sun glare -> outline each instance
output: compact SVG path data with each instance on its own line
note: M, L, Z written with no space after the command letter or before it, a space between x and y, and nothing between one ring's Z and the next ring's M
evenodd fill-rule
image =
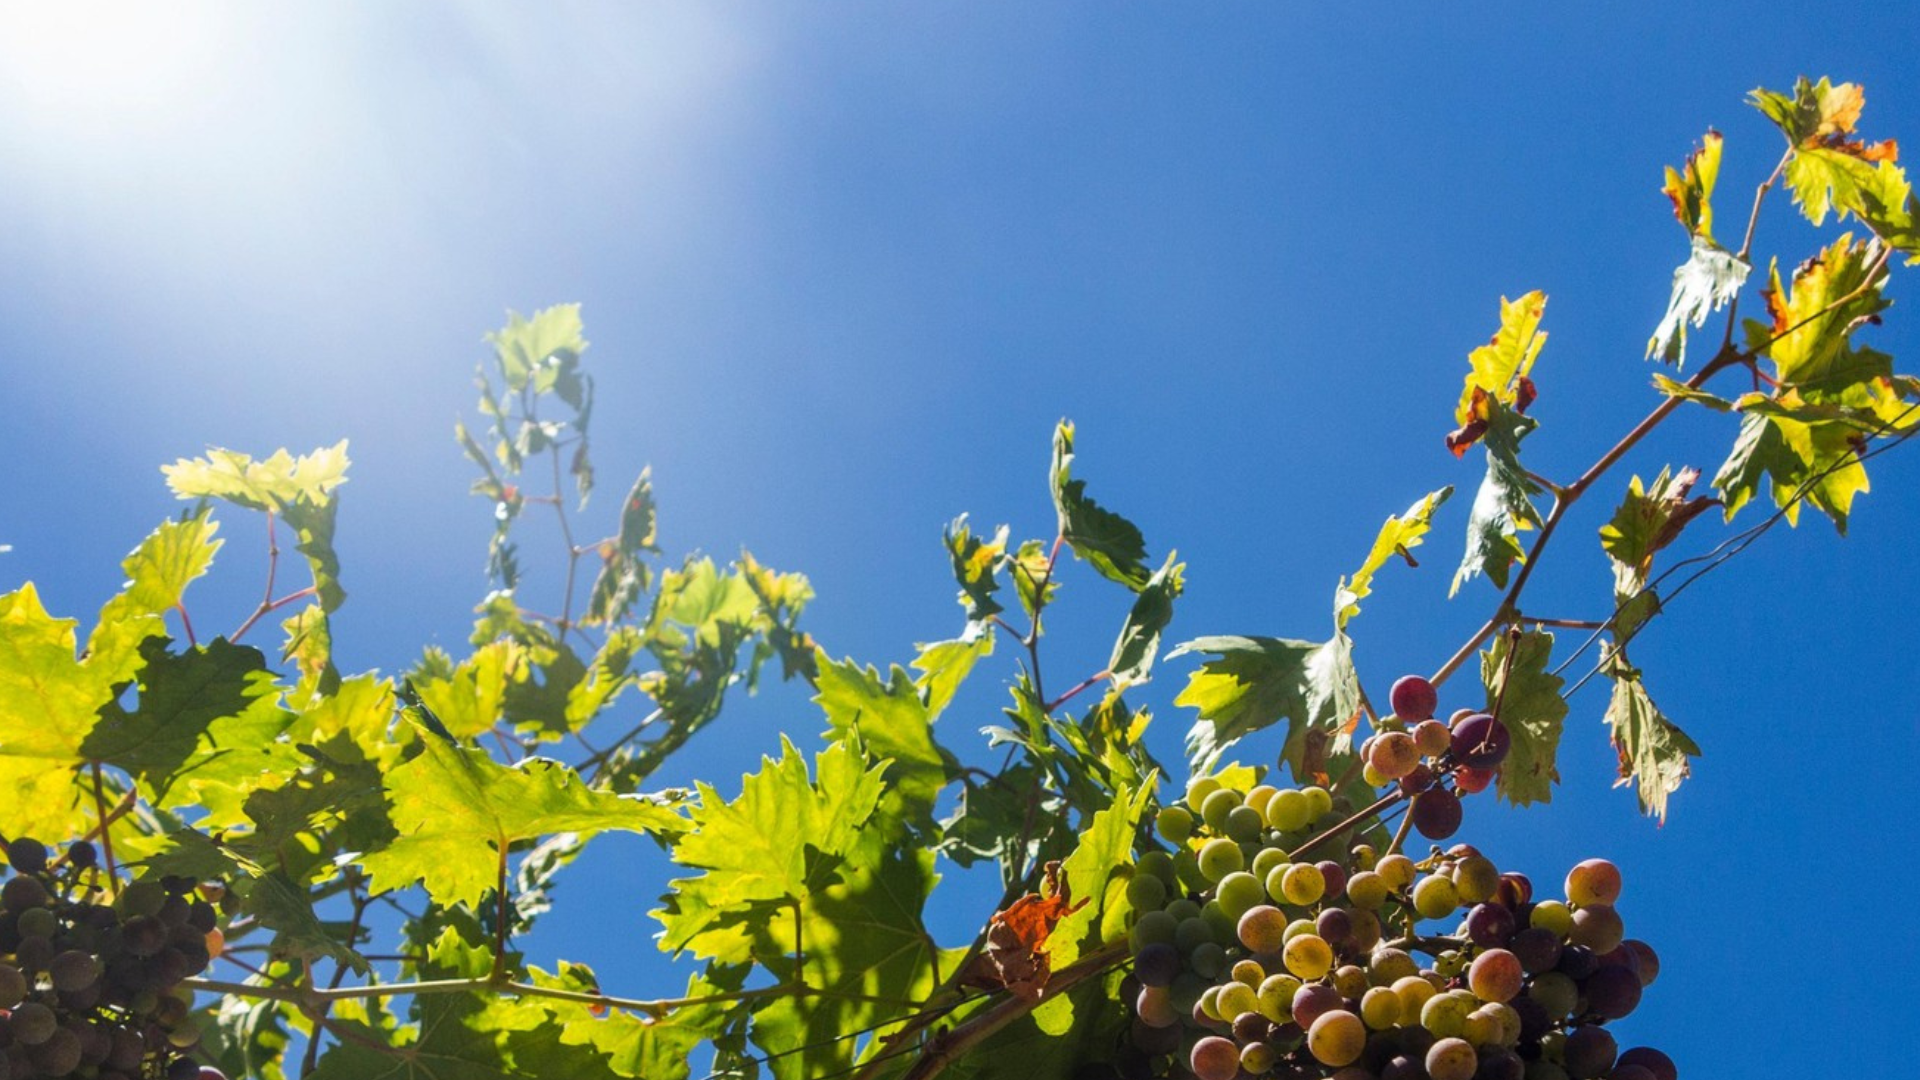
M0 106L14 122L94 128L134 124L170 107L171 99L195 77L195 71L223 46L225 20L217 7L205 4L103 3L90 0L62 0L58 2L0 3Z

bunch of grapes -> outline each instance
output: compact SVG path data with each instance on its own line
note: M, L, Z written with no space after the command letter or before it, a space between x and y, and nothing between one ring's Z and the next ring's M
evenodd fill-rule
M113 1080L225 1080L218 1071L203 1067L188 1056L200 1037L191 1012L194 994L179 983L205 969L221 941L216 907L185 878L146 879L126 884L109 904L90 882L100 878L95 847L85 840L71 844L57 861L38 840L21 836L4 845L13 873L0 888L0 1080L33 1080L78 1077Z
M1536 899L1528 877L1501 870L1471 845L1435 846L1425 859L1357 843L1341 858L1314 858L1354 822L1324 788L1258 786L1242 791L1203 777L1189 785L1184 803L1161 810L1155 827L1174 850L1142 853L1128 887L1134 963L1123 989L1133 1011L1129 1043L1115 1064L1124 1078L1434 1080L1677 1080L1669 1057L1647 1046L1621 1052L1607 1024L1630 1013L1659 972L1658 957L1646 943L1628 939L1614 905L1622 889L1619 871L1604 859L1583 861L1567 875L1565 899ZM1507 756L1509 732L1493 715L1463 711L1448 725L1432 719L1438 698L1429 682L1411 675L1393 687L1394 715L1362 749L1365 776L1375 786L1395 785L1411 800L1408 823L1430 841L1450 838L1461 823L1461 796L1486 788Z

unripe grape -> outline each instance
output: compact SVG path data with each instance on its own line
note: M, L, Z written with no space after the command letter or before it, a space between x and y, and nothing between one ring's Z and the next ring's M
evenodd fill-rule
M1294 863L1286 868L1282 881L1283 895L1288 902L1304 907L1318 902L1325 893L1325 878L1316 865L1305 863Z
M1451 993L1436 993L1423 1004L1420 1013L1420 1025L1439 1038L1457 1037L1464 1033L1466 1018L1476 1006L1477 1002L1470 1003Z
M1243 797L1239 792L1226 788L1222 788L1209 794L1202 803L1201 816L1209 828L1217 834L1224 833L1228 814L1243 803Z
M11 1011L10 1029L14 1041L31 1046L39 1044L49 1038L58 1027L58 1021L53 1011L43 1004L31 1001L19 1005Z
M1303 828L1313 819L1312 800L1302 791L1294 789L1282 789L1270 798L1265 808L1265 817L1268 825L1283 832L1293 832Z
M1403 854L1394 853L1378 860L1374 870L1389 886L1390 891L1403 890L1412 884L1416 875L1416 869L1412 860Z
M1194 822L1193 814L1185 807L1176 805L1163 808L1158 813L1155 820L1156 828L1160 836L1175 845L1183 844L1191 836Z
M1303 985L1299 979L1289 974L1280 973L1268 976L1257 989L1258 1011L1273 1023L1286 1023L1293 1019L1292 1006L1295 995Z
M1393 713L1401 719L1410 722L1424 721L1432 718L1437 707L1437 690L1429 680L1417 675L1407 675L1397 680L1390 689L1389 700Z
M1309 1051L1315 1059L1326 1065L1336 1067L1348 1065L1357 1060L1366 1046L1367 1034L1366 1026L1360 1017L1342 1009L1327 1011L1316 1019L1309 1029L1307 1043Z
M1333 966L1333 952L1324 940L1313 934L1301 934L1287 941L1283 949L1283 961L1288 971L1304 980L1323 978Z
M1223 913L1235 923L1247 912L1267 899L1266 889L1259 879L1244 871L1236 871L1221 878L1216 891L1216 898Z
M1576 1006L1580 990L1573 979L1562 972L1548 971L1535 976L1527 990L1527 996L1538 1004L1552 1018L1563 1018L1571 1014Z
M1471 904L1492 901L1498 892L1502 880L1499 871L1492 861L1476 853L1465 856L1456 863L1452 876L1463 902Z
M1380 948L1374 950L1369 957L1368 964L1374 982L1383 985L1390 985L1405 977L1418 975L1418 965L1408 952L1395 948Z
M1354 907L1366 910L1374 910L1382 905L1391 890L1383 877L1376 872L1363 870L1353 875L1347 882L1346 895L1349 902Z
M1374 1030L1388 1030L1398 1023L1402 1014L1401 1000L1394 990L1383 986L1376 986L1367 990L1360 999L1360 1015L1368 1027Z
M59 930L59 920L51 909L43 907L34 907L18 913L16 924L19 935L23 938L39 937L50 938Z
M1463 1039L1456 1037L1440 1038L1428 1051L1425 1060L1427 1073L1431 1080L1472 1080L1478 1065L1478 1058L1472 1046Z
M1278 1053L1273 1046L1264 1042L1254 1041L1244 1046L1241 1051L1241 1069L1245 1074L1254 1075L1263 1074L1271 1070L1278 1058Z
M1258 998L1255 989L1237 981L1231 981L1220 987L1216 1000L1216 1008L1222 1019L1230 1020L1243 1014L1257 1012L1258 1006Z
M1564 940L1572 931L1572 912L1566 905L1558 901L1546 900L1535 905L1529 916L1529 925L1546 929Z
M1227 963L1224 949L1215 941L1209 940L1198 944L1190 953L1188 959L1188 967L1196 973L1209 979L1215 978L1226 969Z
M1261 839L1265 826L1265 821L1260 811L1246 805L1240 805L1233 808L1226 816L1225 831L1228 837L1242 843L1254 843Z
M1394 980L1390 988L1401 1003L1399 1011L1402 1022L1418 1023L1424 1006L1438 991L1431 982L1417 975L1407 975Z
M1569 940L1592 950L1597 954L1610 952L1624 941L1624 926L1617 912L1609 905L1594 903L1577 909L1573 913Z
M0 887L0 906L11 912L22 912L35 908L44 907L50 899L45 889L37 879L25 876L16 876Z
M1137 952L1150 944L1159 943L1172 944L1180 921L1165 911L1150 911L1139 915L1129 933L1129 942Z
M1222 789L1223 785L1218 779L1211 777L1198 777L1189 782L1185 797L1185 802L1188 809L1196 813L1201 811L1205 801L1211 794Z
M1126 894L1129 905L1134 912L1142 912L1158 910L1163 907L1166 900L1166 886L1158 877L1151 874L1137 872L1127 883Z
M1569 871L1565 884L1568 901L1575 906L1599 905L1614 905L1621 893L1622 881L1619 869L1608 860L1595 858L1582 861Z
M1420 752L1411 735L1397 731L1389 731L1378 736L1372 742L1367 761L1383 778L1396 780L1409 774L1419 764Z
M1413 891L1412 897L1414 908L1422 917L1432 919L1440 918L1454 911L1458 905L1458 893L1452 881L1445 877L1435 874L1422 879Z
M1357 952L1365 952L1374 948L1382 938L1382 927L1378 916L1373 912L1369 911L1349 909L1350 933L1348 947Z
M1230 839L1217 838L1207 842L1200 850L1198 857L1199 869L1209 882L1217 882L1231 873L1243 870L1245 866L1245 857L1238 844Z
M53 957L48 966L48 970L54 990L65 992L74 992L83 990L95 984L103 972L100 962L92 954L79 950L67 950Z
M1415 725L1410 732L1417 748L1424 757L1439 757L1451 748L1451 733L1446 725L1438 720L1426 719Z
M1271 905L1259 905L1249 909L1239 920L1237 926L1237 935L1242 944L1251 951L1261 953L1274 952L1283 948L1288 920L1283 912Z

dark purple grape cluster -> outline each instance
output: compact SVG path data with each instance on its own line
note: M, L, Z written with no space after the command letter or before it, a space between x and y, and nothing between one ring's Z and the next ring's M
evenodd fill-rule
M192 1059L200 1035L192 1015L193 994L181 982L205 970L220 945L219 911L188 879L171 877L127 882L109 903L95 882L106 880L91 842L75 842L57 860L39 840L21 836L4 845L12 873L0 887L0 1080L56 1080L67 1077L113 1080L203 1080L220 1075Z
M1349 816L1325 789L1258 785L1241 790L1210 777L1192 782L1183 802L1160 810L1155 826L1173 850L1142 853L1128 887L1134 964L1122 987L1132 1018L1129 1041L1111 1065L1126 1080L1167 1077L1183 1080L1302 1080L1677 1080L1674 1064L1657 1049L1620 1049L1608 1024L1629 1014L1658 973L1658 956L1644 943L1628 939L1614 904L1621 890L1620 872L1604 859L1581 862L1567 877L1566 900L1536 900L1527 876L1503 872L1471 845L1434 846L1425 858L1359 843L1330 859L1349 840L1331 835ZM1489 714L1461 711L1448 726L1431 719L1438 697L1426 680L1410 676L1393 687L1397 725L1386 724L1362 749L1368 782L1410 795L1410 824L1432 841L1450 838L1461 824L1461 792L1479 791L1494 779L1511 745L1505 725Z

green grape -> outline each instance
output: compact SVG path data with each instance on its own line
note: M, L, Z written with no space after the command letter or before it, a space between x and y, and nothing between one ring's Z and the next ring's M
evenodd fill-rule
M1243 804L1243 796L1238 792L1231 789L1223 788L1210 793L1203 802L1201 816L1208 827L1217 835L1226 833L1227 818L1231 811Z
M1317 926L1315 920L1306 918L1298 918L1289 923L1283 935L1283 941L1290 941L1294 938L1303 935L1317 934Z
M1201 919L1208 927L1212 935L1212 940L1224 946L1232 944L1236 941L1237 920L1229 917L1217 900L1209 901L1202 907Z
M1466 969L1468 958L1458 950L1444 950L1436 955L1434 967L1438 976L1451 979L1462 975Z
M1223 988L1219 986L1209 986L1199 997L1199 1009L1204 1016L1214 1020L1222 1019L1219 1009L1219 996Z
M1385 901L1391 890L1383 877L1372 870L1363 870L1352 875L1347 883L1346 890L1347 899L1353 907L1369 911L1377 910Z
M1234 963L1230 971L1230 977L1256 990L1267 976L1265 971L1259 962L1251 959L1242 959Z
M1458 907L1459 899L1457 891L1452 881L1436 873L1423 879L1415 886L1412 896L1414 908L1423 918L1436 919L1446 916Z
M1349 1065L1358 1059L1365 1048L1367 1039L1366 1027L1361 1018L1343 1009L1337 1009L1324 1013L1315 1019L1307 1034L1307 1047L1314 1058L1323 1064L1334 1067Z
M1466 1003L1453 993L1436 993L1425 1002L1420 1011L1420 1025L1439 1039L1457 1038L1464 1033L1467 1017L1478 1003Z
M1303 984L1297 977L1282 972L1268 976L1257 989L1258 1011L1269 1020L1277 1024L1284 1024L1292 1020L1291 1009L1293 998Z
M1406 889L1412 885L1417 873L1414 863L1406 855L1395 853L1380 858L1373 869L1387 885L1390 891L1396 892Z
M1572 912L1563 902L1552 900L1545 900L1536 904L1529 917L1529 926L1545 929L1557 935L1560 939L1565 940L1572 930Z
M1294 832L1303 828L1313 819L1312 802L1304 792L1294 789L1282 789L1271 797L1265 808L1265 815L1268 825L1283 832Z
M1174 845L1181 845L1192 835L1194 820L1192 812L1178 805L1166 807L1160 810L1156 817L1156 827L1158 834Z
M1371 844L1355 844L1350 851L1350 861L1353 871L1370 871L1374 869L1378 858L1377 852Z
M1308 801L1310 812L1309 819L1316 819L1331 812L1333 804L1331 795L1326 789L1318 786L1309 786L1301 790Z
M1175 978L1169 989L1172 1004L1177 1013L1184 1017L1190 1017L1192 1011L1210 985L1206 979L1193 972L1184 972Z
M1394 990L1381 986L1374 986L1365 991L1360 1000L1360 1015L1368 1027L1374 1030L1385 1030L1393 1027L1399 1022L1402 1012L1402 1004L1399 996Z
M1248 791L1245 797L1245 804L1263 815L1268 801L1279 791L1274 785L1262 784L1256 786Z
M1316 865L1302 862L1289 865L1285 870L1282 881L1283 895L1288 902L1304 907L1318 902L1325 893L1325 876Z
M1227 969L1228 963L1224 949L1216 941L1208 940L1194 947L1189 956L1189 967L1197 974L1210 979L1216 978Z
M1174 854L1173 863L1178 883L1189 891L1198 892L1207 888L1212 883L1201 870L1196 853L1190 850L1182 849Z
M1136 874L1150 874L1160 879L1164 885L1172 888L1178 881L1172 856L1165 852L1156 850L1150 850L1141 854L1136 862Z
M1199 777L1190 782L1185 795L1185 802L1188 809L1196 813L1201 811L1205 801L1211 794L1222 789L1221 781L1211 777Z
M1437 994L1437 989L1430 981L1418 975L1410 975L1395 980L1391 986L1391 990L1399 1000L1401 1021L1409 1023L1419 1022L1424 1005Z
M1534 977L1526 993L1552 1017L1559 1018L1571 1015L1577 1006L1580 992L1577 983L1565 973L1550 970Z
M1266 891L1257 877L1244 871L1237 871L1221 878L1216 893L1217 900L1223 912L1237 924L1241 917L1256 906L1262 904L1267 898Z
M1244 1013L1258 1012L1258 997L1255 989L1237 981L1231 981L1221 987L1215 1002L1222 1019L1230 1021Z
M1255 856L1249 865L1249 871L1264 882L1275 867L1285 865L1287 861L1287 854L1284 849L1277 847L1263 847L1259 854Z
M1169 901L1163 909L1177 920L1200 917L1202 910L1202 906L1194 900L1184 897Z
M1333 967L1334 957L1330 946L1316 934L1303 933L1288 940L1283 947L1283 961L1288 971L1304 980L1314 980L1324 977Z
M1494 863L1481 855L1470 855L1457 863L1451 876L1464 906L1485 902L1493 898L1499 886L1500 874Z
M1397 948L1378 948L1371 953L1368 963L1373 983L1377 985L1392 985L1402 978L1418 975L1418 964L1408 952Z
M140 916L156 916L164 905L168 895L162 883L153 879L144 879L130 883L124 887L115 902L115 907L125 919Z
M1143 911L1138 916L1129 932L1129 941L1136 952L1147 945L1157 943L1174 944L1179 921L1170 911Z
M1163 907L1167 898L1166 886L1157 876L1146 873L1137 873L1128 883L1126 891L1127 901L1134 912L1156 911Z
M1486 1047L1495 1046L1501 1043L1504 1030L1502 1023L1498 1018L1481 1008L1473 1011L1467 1016L1461 1038L1477 1047Z
M1228 837L1244 844L1249 843L1258 844L1262 837L1265 823L1261 812L1245 804L1234 807L1228 812L1225 823L1225 831Z
M1201 944L1214 942L1212 927L1202 918L1197 916L1181 921L1177 926L1173 944L1184 954L1189 954Z
M1200 850L1198 857L1199 869L1209 883L1217 882L1229 874L1245 869L1245 857L1238 844L1230 839L1217 838L1207 842Z

